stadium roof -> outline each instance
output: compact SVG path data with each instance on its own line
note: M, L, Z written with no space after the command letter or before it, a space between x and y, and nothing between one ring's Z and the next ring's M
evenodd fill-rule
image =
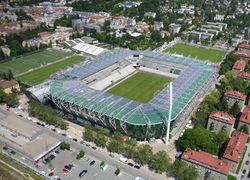
M135 54L139 54L143 56L146 56L156 61L163 61L186 65L188 66L180 75L178 78L173 81L173 107L172 120L176 119L179 114L187 105L192 99L214 74L215 70L210 66L202 62L194 60L190 58L167 54L157 53L147 51L139 52L127 50L119 50L121 49L103 53L89 61L80 65L72 70L63 74L64 78L54 81L51 86L50 91L51 96L78 106L84 108L90 109L101 114L106 115L115 119L137 125L154 124L162 124L166 117L168 117L169 101L169 88L167 86L148 103L144 104L105 92L93 89L80 80L115 63L123 60Z

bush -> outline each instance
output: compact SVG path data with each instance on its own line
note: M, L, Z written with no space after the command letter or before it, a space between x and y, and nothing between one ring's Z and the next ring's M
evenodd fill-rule
M62 142L60 145L60 149L63 150L70 150L70 144L65 142Z
M84 158L85 152L82 150L81 149L77 155L76 159L78 159L78 160L82 158L83 156Z
M120 173L120 169L118 167L115 172L115 176L116 174L118 176Z

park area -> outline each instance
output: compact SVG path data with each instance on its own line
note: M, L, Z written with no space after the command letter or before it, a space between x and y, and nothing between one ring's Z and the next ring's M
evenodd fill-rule
M71 53L61 51L52 49L46 49L48 50L44 50L26 55L21 56L11 60L0 63L0 73L3 72L8 72L10 69L15 76L19 74L24 73L32 69L41 67L48 64L48 63L52 63L56 61L60 60L66 57L71 55Z
M29 85L35 85L43 82L48 79L49 79L50 76L58 71L69 67L75 64L82 62L82 61L86 58L82 56L73 56L66 59L55 63L47 66L45 66L36 70L29 72L18 77L16 78Z
M168 84L170 83L171 79L166 77L144 72L139 72L124 81L107 91L112 94L120 96L133 100L143 103L147 103Z
M206 60L215 63L219 63L222 59L225 54L225 52L220 50L211 49L189 45L179 43L164 51L172 54L177 54L182 55L187 57L196 58L200 60Z

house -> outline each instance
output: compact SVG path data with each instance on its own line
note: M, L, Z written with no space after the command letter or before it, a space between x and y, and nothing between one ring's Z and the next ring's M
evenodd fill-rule
M240 59L246 61L247 65L250 61L250 52L246 51L238 51L234 53L236 56L240 57Z
M227 180L227 175L228 177L230 167L228 163L223 160L221 160L208 153L201 151L195 151L190 149L186 149L181 158L184 161L189 165L193 165L198 171L198 179L206 179Z
M246 107L244 108L239 120L238 130L239 129L243 126L246 125L250 131L250 105L246 105L248 106L244 106Z
M246 62L242 60L238 60L238 62L237 60L233 66L232 71L234 75L240 74L239 73L244 71L246 64Z
M245 94L238 91L230 90L231 91L227 91L224 93L224 97L227 102L227 103L230 109L236 101L237 103L238 101L238 104L241 110L245 102L247 96Z
M250 82L250 72L241 72L238 74L238 78L239 77L243 79L248 82Z
M144 15L144 17L153 18L155 18L156 17L156 13L154 12L146 12Z
M173 23L169 25L169 30L171 34L178 34L180 32L181 28L181 24L177 24Z
M243 51L250 52L250 44L249 44L243 43L245 44L240 44L238 47L238 51L241 51L239 52Z
M214 16L214 21L224 21L225 17L225 15L222 15L216 14L215 18Z
M0 80L0 89L4 91L6 94L10 94L12 93L12 89L14 89L19 92L20 90L20 89L19 85L17 81L13 79L14 80Z
M207 125L207 129L214 132L218 133L219 132L224 132L229 135L230 135L231 131L232 133L234 122L235 124L235 118L231 115L227 113L218 111L214 112L212 112L209 117Z
M126 1L124 2L119 4L119 7L128 8L136 7L140 6L142 2L138 1Z
M246 143L247 143L248 137L245 133L237 131L234 131L228 143L225 151L222 157L222 159L230 164L230 171L235 172L237 168L239 163L243 157Z
M163 22L160 22L154 21L154 26L153 24L154 30L160 31L163 27L164 28Z

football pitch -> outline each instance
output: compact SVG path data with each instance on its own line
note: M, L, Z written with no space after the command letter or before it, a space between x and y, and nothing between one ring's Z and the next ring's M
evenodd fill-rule
M58 71L66 68L72 65L79 63L85 59L85 57L81 56L73 56L66 59L55 63L47 66L45 66L36 70L29 72L18 77L16 78L19 80L20 80L29 85L35 85L43 82L48 79L53 74Z
M166 77L144 72L139 72L125 80L119 84L108 90L109 93L127 98L133 100L143 103L147 103L148 102L154 97L156 93L160 92L165 86L166 85L170 83L171 79Z
M172 54L177 54L182 55L187 57L188 56L202 60L207 60L216 63L220 62L225 54L225 52L223 51L211 49L207 49L202 47L197 47L180 43L179 43L166 50L165 52L168 52Z
M0 64L0 72L6 72L9 70L11 70L12 71L14 75L18 75L18 74L26 72L31 69L38 68L49 63L59 60L67 56L71 55L71 53L69 53L57 50L51 49L46 49L48 50L44 50L27 55L22 56L12 60L1 63Z

